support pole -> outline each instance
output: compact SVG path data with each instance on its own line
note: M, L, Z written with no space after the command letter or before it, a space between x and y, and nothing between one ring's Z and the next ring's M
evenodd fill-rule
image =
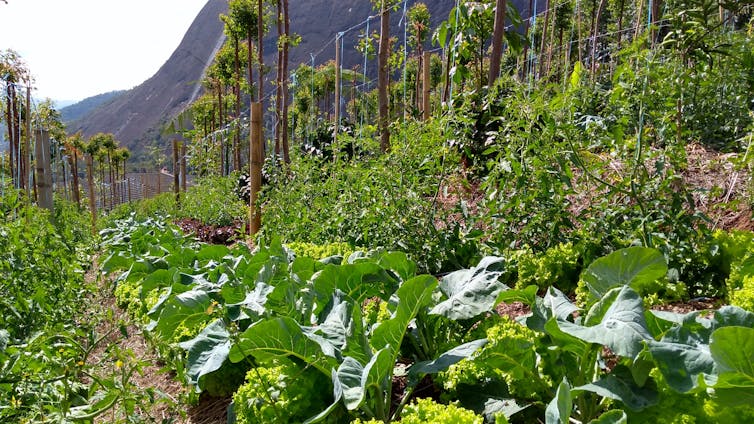
M96 234L96 218L97 214L95 198L93 172L94 174L93 159L92 154L86 154L85 156L87 171L87 179L89 199L89 206L91 214L92 230L92 234Z
M250 150L250 180L249 233L251 237L257 234L261 226L261 209L258 203L259 192L261 188L263 157L262 134L262 104L258 102L251 103Z
M37 190L39 197L39 206L53 212L53 202L52 185L51 180L52 178L50 166L49 139L49 133L45 130L36 130L36 143L35 147L36 157L36 172Z
M187 187L186 164L186 143L185 141L181 143L181 154L180 152L181 158L180 162L181 184L181 190L185 193ZM240 165L240 153L238 153L238 162ZM239 167L235 169L240 169Z
M337 160L336 148L337 144L337 138L339 130L340 116L341 113L340 108L341 84L341 50L339 41L342 35L338 34L336 37L335 45L336 49L335 56L335 115L333 137L333 143L332 147L333 151L333 159Z
M423 119L426 121L430 119L431 112L430 107L430 83L431 85L430 76L430 68L431 52L424 52L422 61L423 63L422 70L423 92L422 97L422 101Z
M180 204L180 178L179 149L179 141L174 139L173 142L173 163L174 185L174 191L177 204Z

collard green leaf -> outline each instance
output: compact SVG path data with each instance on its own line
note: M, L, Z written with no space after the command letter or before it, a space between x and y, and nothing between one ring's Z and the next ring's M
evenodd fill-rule
M611 410L604 413L595 419L590 421L589 424L627 424L628 422L627 417L625 412L621 410Z
M231 343L229 334L222 319L218 319L210 324L193 339L185 342L179 343L180 347L188 352L187 356L186 371L189 384L197 385L201 376L208 374L219 369L228 357Z
M419 362L411 366L409 370L409 382L416 384L425 374L433 374L447 370L451 366L465 359L471 358L474 353L487 344L487 339L479 339L474 341L463 344L445 352L435 359L430 361Z
M601 298L611 289L617 286L626 285L636 289L665 277L668 270L666 261L661 252L655 249L636 246L619 250L596 260L583 272L581 278L586 284L590 292L597 298Z
M709 347L711 354L720 373L714 387L717 400L729 406L734 406L746 404L751 405L754 401L754 328L737 326L718 328L712 334Z
M573 406L573 401L570 386L565 378L559 385L555 396L548 405L545 412L545 416L546 424L568 424Z
M399 289L395 293L399 300L397 307L392 317L378 325L373 331L370 343L375 349L381 349L387 346L393 347L396 351L399 349L409 323L419 312L423 308L428 304L431 299L433 291L438 283L434 277L427 275L420 275L409 280L403 283Z
M637 386L633 379L630 371L625 367L620 367L615 369L608 375L598 380L591 383L573 388L573 390L580 390L592 392L604 397L619 401L635 412L657 404L658 398L658 394L655 385L648 385L644 387Z
M324 317L319 320L321 322L313 330L331 343L346 356L350 356L362 362L367 362L372 354L364 331L360 305L338 290L336 290L331 301L323 313Z
M267 301L267 297L275 288L264 283L258 283L254 289L246 294L240 301L237 297L246 289L245 285L236 286L226 285L221 289L221 294L226 303L225 306L227 310L228 316L231 321L238 321L244 319L248 319L257 320L262 318L266 312L265 306Z
M165 301L154 326L152 329L160 336L164 338L171 337L179 326L191 329L206 322L209 318L208 310L211 304L211 300L207 293L201 290L190 290L176 295L174 286L173 294Z
M338 289L358 303L370 297L379 297L386 300L398 281L377 264L366 262L360 262L355 264L338 265L328 265L313 278L313 288L319 298L326 304L333 292Z
M364 368L360 362L354 358L346 357L337 370L337 378L342 388L343 394L343 400L345 405L348 410L355 410L360 406L364 399L365 395L363 379Z
M0 329L0 352L6 351L5 350L8 344L10 338L10 334L7 330L3 329Z
M340 402L343 397L343 388L338 377L336 369L331 369L331 380L333 383L333 403L324 410L315 416L308 419L303 424L312 424L317 423L322 421L338 406Z
M406 281L415 276L417 267L415 263L409 259L407 255L403 252L393 251L395 252L386 252L381 254L377 259L377 263L378 265L395 273L400 277L401 281Z
M611 302L599 324L587 327L564 321L557 320L558 325L562 331L587 342L608 346L614 352L618 355L634 359L643 348L643 342L653 339L646 328L646 323L644 319L642 299L638 294L627 286L612 289L617 292L617 296L608 295L604 298ZM605 310L602 300L593 307Z
M506 302L506 303L518 301L530 306L534 305L537 298L538 286L534 285L530 285L523 289L511 289L500 292L495 302L495 304L502 302Z
M203 261L210 261L210 260L218 262L222 261L225 256L230 254L230 249L224 245L206 244L201 247L201 248L196 254L196 259Z
M457 271L443 277L439 284L441 290L449 298L434 307L429 314L438 314L454 320L470 319L489 311L497 304L498 296L501 292L510 288L498 280L504 269L504 259L495 257L484 257L475 268Z
M311 365L327 375L336 365L335 359L327 356L323 351L321 343L312 339L296 321L288 317L277 318L261 321L254 324L241 334L237 343L231 347L229 357L232 362L239 362L245 359L247 355L253 355L261 359L267 359L279 356L294 356Z
M754 328L732 326L717 329L712 333L709 347L711 355L717 366L719 372L734 372L744 374L754 379Z
M693 346L679 343L661 342L650 340L647 344L648 349L669 386L680 393L685 393L704 386L704 376L714 373L714 362L706 346Z

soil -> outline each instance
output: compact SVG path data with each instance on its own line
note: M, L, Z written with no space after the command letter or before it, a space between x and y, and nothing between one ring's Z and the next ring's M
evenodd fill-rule
M90 300L90 305L97 305L98 310L89 318L98 319L97 335L107 335L93 350L87 361L96 375L106 376L116 372L119 365L111 353L116 350L127 353L124 366L137 365L138 369L128 382L133 386L132 394L136 395L151 392L155 393L154 402L145 397L137 404L136 413L149 422L183 424L225 424L227 420L227 409L232 399L201 396L197 405L186 405L187 389L182 382L177 379L175 374L164 369L164 364L149 344L140 329L129 316L127 312L117 306L112 292L111 280L106 278L96 279L99 268L95 262L85 278L90 283L97 281L98 290ZM95 424L123 421L124 416L116 409L96 418Z

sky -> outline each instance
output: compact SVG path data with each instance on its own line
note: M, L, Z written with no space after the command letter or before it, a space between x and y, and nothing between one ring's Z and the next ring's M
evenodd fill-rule
M50 98L58 102L68 103L110 91L128 89L138 85L156 73L177 47L196 16L208 0L7 0L7 4L0 0L0 51L11 49L20 54L35 79L33 96L38 99Z

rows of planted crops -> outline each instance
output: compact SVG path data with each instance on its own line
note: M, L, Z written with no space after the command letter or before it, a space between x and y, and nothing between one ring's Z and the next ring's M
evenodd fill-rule
M754 314L729 305L712 312L671 313L647 309L642 297L669 272L663 254L651 248L628 247L593 261L581 274L576 303L556 288L516 287L515 258L485 257L477 266L437 277L417 274L417 266L402 253L385 251L355 252L346 257L311 258L300 255L275 241L251 251L243 244L230 247L198 243L171 225L155 220L138 221L132 218L103 233L107 255L102 268L114 277L116 300L142 325L167 365L197 392L215 396L232 395L231 419L238 423L301 422L399 422L403 423L562 422L745 422L754 420L754 371ZM495 313L497 305L520 301L529 312L516 318Z

